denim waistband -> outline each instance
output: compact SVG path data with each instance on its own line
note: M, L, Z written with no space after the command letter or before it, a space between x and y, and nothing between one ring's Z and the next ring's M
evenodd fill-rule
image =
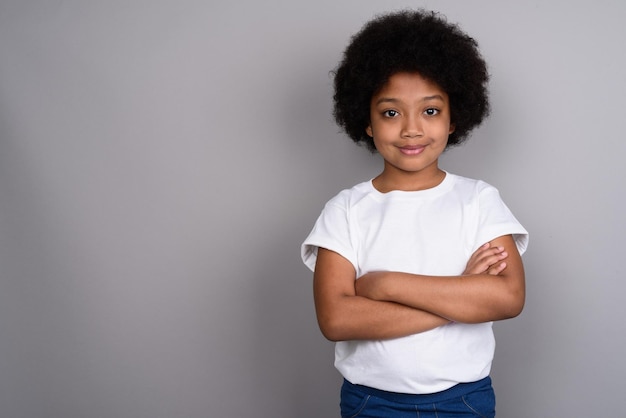
M355 385L344 379L345 384L350 385L359 390L370 395L398 403L415 404L434 403L446 401L446 400L460 397L475 391L491 384L491 378L488 376L478 381L467 383L460 383L450 388L443 391L429 394L410 394L390 392L361 385Z

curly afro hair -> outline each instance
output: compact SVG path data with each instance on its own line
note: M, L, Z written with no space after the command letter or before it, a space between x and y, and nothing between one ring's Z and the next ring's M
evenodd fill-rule
M372 152L376 151L373 140L365 131L370 122L370 100L393 74L400 72L415 72L439 85L448 94L450 102L451 122L456 127L448 139L448 147L456 146L466 140L471 130L478 126L489 113L487 85L489 77L486 64L479 51L477 42L463 32L458 26L449 23L436 12L416 11L403 11L379 16L370 21L352 38L335 73L334 82L334 116L337 123L356 143L363 144Z

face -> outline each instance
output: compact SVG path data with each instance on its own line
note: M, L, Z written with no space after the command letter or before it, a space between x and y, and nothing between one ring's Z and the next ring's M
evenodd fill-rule
M405 178L426 180L431 176L439 176L443 173L438 169L438 158L446 147L449 134L455 131L450 121L449 95L436 84L415 73L402 73L392 75L382 89L373 96L370 105L370 124L365 131L373 140L377 150L385 161L385 168L380 177L399 180Z

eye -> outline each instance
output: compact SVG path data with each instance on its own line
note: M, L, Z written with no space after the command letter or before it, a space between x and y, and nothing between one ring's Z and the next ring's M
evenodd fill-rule
M399 114L399 112L395 110L391 109L383 112L383 116L390 118L394 118L398 116Z
M433 108L429 108L424 111L424 113L428 116L434 116L438 114L439 113L439 109Z

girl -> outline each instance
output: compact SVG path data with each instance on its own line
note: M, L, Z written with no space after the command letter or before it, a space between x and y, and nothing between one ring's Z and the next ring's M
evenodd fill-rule
M373 179L341 192L328 202L302 247L303 262L314 271L314 296L318 322L325 337L335 342L335 365L345 379L341 392L342 417L420 417L495 416L495 399L489 376L495 345L491 322L517 316L524 306L525 281L521 255L527 247L528 235L503 202L495 188L483 182L455 175L439 168L438 159L445 149L461 143L488 114L487 69L474 40L436 14L422 11L407 11L381 16L366 24L350 43L335 74L334 117L351 139L380 154L384 161L383 171Z

